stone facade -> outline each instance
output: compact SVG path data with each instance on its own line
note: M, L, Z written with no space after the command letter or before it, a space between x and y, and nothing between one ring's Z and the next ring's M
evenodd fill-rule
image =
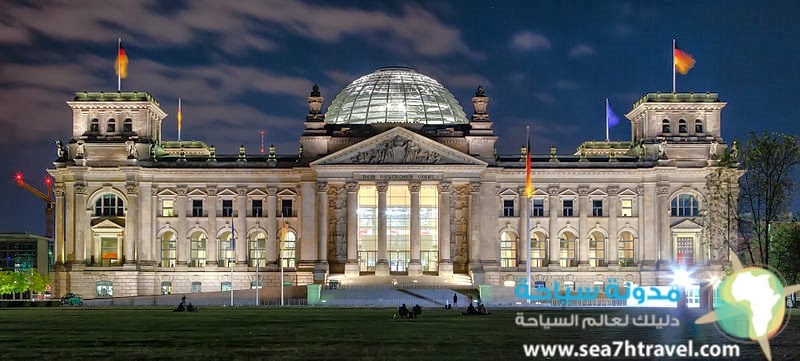
M647 285L668 285L672 267L678 264L695 268L698 281L719 271L728 252L711 252L703 223L706 176L717 167L727 147L720 134L721 111L725 104L714 94L646 94L627 115L633 127L631 142L587 142L574 154L532 155L534 194L529 200L523 194L526 175L524 154L497 155L486 93L480 87L472 101L476 111L468 124L371 123L363 124L326 123L320 109L323 99L316 88L311 93L299 154L285 155L218 154L204 143L161 140L161 123L166 115L147 93L79 93L68 103L73 110L73 135L50 171L56 181L55 293L77 292L87 297L147 295L222 290L231 282L234 289L250 288L258 277L263 286L279 285L281 264L292 286L325 282L332 277L382 282L383 276L427 277L428 282L445 282L452 273L467 275L473 284L498 284L524 277L527 264L525 233L531 234L531 277L547 282L570 281L583 286L612 277ZM107 285L113 286L113 294L101 294ZM529 232L520 231L529 217Z

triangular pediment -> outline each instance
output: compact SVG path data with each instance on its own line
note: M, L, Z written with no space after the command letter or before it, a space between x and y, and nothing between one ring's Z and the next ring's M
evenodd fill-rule
M310 166L325 165L374 165L397 164L420 165L463 165L486 166L487 163L423 136L401 127L396 127L387 131L312 162Z
M252 197L263 197L267 195L263 190L257 188L252 190L247 193L247 196Z
M197 188L196 188L187 193L188 196L193 197L203 197L207 195L207 193L201 189Z
M691 220L687 219L685 219L672 226L671 229L677 231L699 231L703 228L702 227L701 225Z
M121 219L107 218L94 218L91 223L91 228L95 231L106 230L104 231L113 230L117 230L119 231L124 230L124 224Z
M286 188L277 193L277 196L282 197L296 197L297 195L297 193L291 189L290 188Z
M177 196L177 194L174 190L167 188L160 190L157 194L158 196L163 197L172 197Z
M637 193L634 191L630 189L626 188L618 193L618 196L627 196L625 197L633 196L637 196Z
M519 196L519 193L513 190L514 189L507 188L499 193L500 196L504 196L517 197Z
M233 190L226 188L217 193L217 196L220 197L232 197L237 195L237 193Z

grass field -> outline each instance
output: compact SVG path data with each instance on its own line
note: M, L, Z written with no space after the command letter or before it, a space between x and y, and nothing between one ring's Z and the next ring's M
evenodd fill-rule
M671 316L682 317L680 326L657 329L651 327L553 328L548 329L520 327L514 323L518 310L494 310L490 316L463 316L456 310L424 310L420 319L406 320L392 319L393 309L301 308L204 308L196 313L176 313L166 308L63 307L59 308L25 308L0 310L0 348L3 360L357 360L486 360L496 361L524 359L523 343L562 343L585 344L627 340L651 343L681 343L692 339L696 348L705 343L734 343L718 333L714 325L697 326L692 323L701 313L693 311L682 315L675 312ZM773 360L793 360L800 356L800 312L793 310L794 318L779 335L771 340ZM607 314L615 316L649 314L665 315L664 310L616 310L524 310L526 317L540 315L562 317L577 313L580 317ZM742 360L763 360L763 356L757 344L741 344Z

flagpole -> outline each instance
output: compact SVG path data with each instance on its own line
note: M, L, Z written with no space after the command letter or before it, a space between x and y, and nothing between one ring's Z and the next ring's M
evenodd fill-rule
M179 144L181 141L181 128L182 124L181 105L181 99L179 96L178 113L178 136Z
M524 235L527 264L526 265L526 282L528 286L528 296L530 296L532 287L531 282L531 260L530 237L529 231L530 225L530 199L532 195L527 188L526 190L525 205L527 212L525 212L526 216L524 222ZM526 128L526 136L527 140L526 151L526 162L530 165L530 124ZM527 186L528 179L526 179L526 188ZM526 173L526 178L529 176Z
M121 92L121 62L119 58L119 55L121 47L121 38L122 37L118 38L118 48L117 59L118 57L117 65L118 85L118 92Z
M285 220L283 214L282 215L281 237L279 245L279 251L280 273L280 287L281 301L280 305L284 307L284 274L283 257L282 253L283 249L283 244L285 236Z
M675 57L675 53L676 41L673 37L672 48L672 57L673 61L672 68L672 92L676 94L676 76Z
M606 98L605 103L606 107L605 108L605 119L606 137L606 141L608 144L609 140L609 132L608 111L609 107L608 98Z
M231 285L230 292L230 305L234 307L234 296L233 267L231 266L235 264L235 230L234 223L233 212L231 212L231 226L232 230L231 235L231 245L232 253L234 258L229 261L231 261L229 265L230 269L230 281Z

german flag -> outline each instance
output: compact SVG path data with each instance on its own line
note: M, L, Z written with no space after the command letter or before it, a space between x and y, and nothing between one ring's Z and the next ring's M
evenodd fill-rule
M121 39L119 39L118 48L118 53L117 57L115 61L115 73L121 78L127 78L127 72L128 58L126 54L125 50L122 44Z
M674 51L674 64L675 68L680 74L685 75L694 67L695 63L695 59L690 55L686 53L681 50L675 44Z

